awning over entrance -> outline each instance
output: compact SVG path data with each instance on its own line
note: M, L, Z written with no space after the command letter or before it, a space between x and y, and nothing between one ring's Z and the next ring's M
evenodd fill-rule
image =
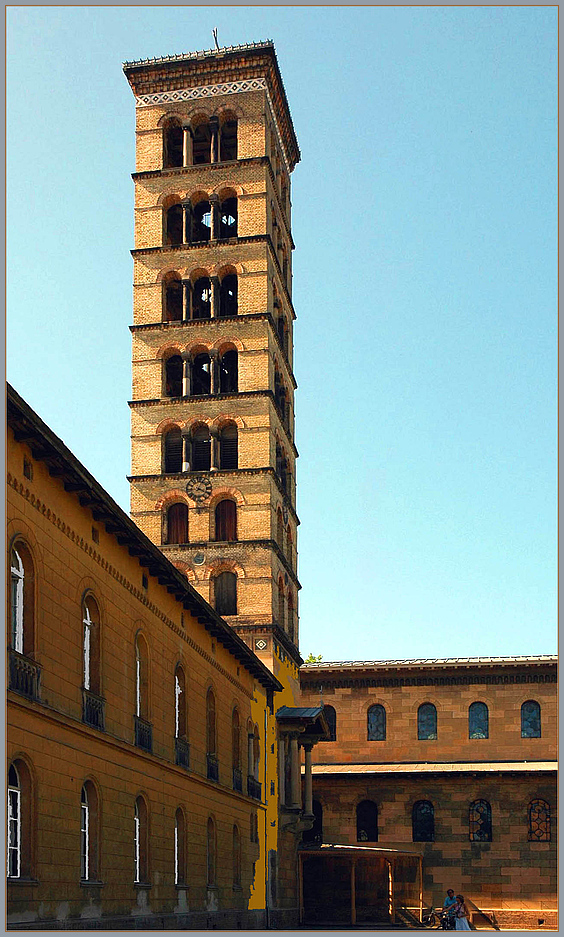
M353 926L360 924L394 923L397 907L407 908L421 920L422 912L422 855L392 849L328 844L312 849L300 850L300 924L340 924Z

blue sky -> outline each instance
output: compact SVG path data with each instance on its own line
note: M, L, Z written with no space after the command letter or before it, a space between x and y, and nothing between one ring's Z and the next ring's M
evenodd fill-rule
M292 177L293 212L296 396L301 650L332 660L554 653L556 649L556 279L557 7L80 7L12 7L8 9L8 379L127 511L128 507L130 362L133 224L134 101L120 65L128 60L210 48L215 25L222 45L273 39L303 157Z

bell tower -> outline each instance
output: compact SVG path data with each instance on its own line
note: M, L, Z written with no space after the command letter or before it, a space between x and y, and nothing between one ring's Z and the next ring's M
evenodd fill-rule
M132 344L131 463L131 517L274 672L277 658L299 666L296 489L294 429L293 321L291 257L290 177L300 155L273 44L266 42L124 64L124 70L136 99L135 232Z

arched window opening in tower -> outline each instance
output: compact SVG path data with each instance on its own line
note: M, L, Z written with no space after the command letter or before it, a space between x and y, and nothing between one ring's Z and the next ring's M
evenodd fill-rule
M237 614L237 577L234 572L224 571L214 578L214 598L216 611L221 615L229 616Z
M356 809L357 831L357 842L378 842L378 809L375 802L368 800L364 800L358 804Z
M176 427L168 432L164 438L164 473L180 473L182 469L182 438L180 429Z
M210 356L206 353L201 353L194 356L192 367L192 395L197 396L211 395L211 371Z
M182 281L176 277L170 277L165 281L164 288L164 310L163 321L181 321L183 316L183 288Z
M183 368L183 362L180 355L173 355L165 361L165 396L170 397L182 397Z
M203 164L207 164L211 162L211 130L208 122L202 122L193 130L193 165Z
M175 118L171 118L163 128L163 168L169 168L182 167L183 163L183 131L182 126L179 120Z
M237 159L237 119L233 116L223 121L220 131L220 161L231 161Z
M167 527L166 544L183 544L188 542L188 508L186 504L182 503L175 503L168 508L167 513Z
M281 550L283 548L283 517L282 512L280 506L277 511L276 541Z
M191 239L192 243L206 242L210 240L211 234L211 207L209 201L202 201L195 205L192 211L192 226Z
M288 358L288 329L285 316L281 313L277 319L277 332L281 347L283 348L284 353Z
M225 239L232 238L237 236L238 214L237 198L231 197L224 200L220 206L220 238Z
M220 306L219 311L220 317L230 317L238 315L238 284L237 275L233 274L229 274L221 280L220 291Z
M235 502L230 499L223 499L216 504L215 511L215 541L221 541L232 542L237 540L237 508Z
M236 349L230 349L223 353L220 359L220 393L225 394L238 393L238 354Z
M434 806L430 801L424 800L420 800L414 803L412 810L412 838L413 842L434 842Z
M386 739L386 712L384 707L380 704L375 704L369 707L367 714L367 739L374 741L382 741Z
M182 244L183 240L183 208L181 204L177 203L168 208L166 215L166 226L165 245L174 246Z
M238 468L238 431L235 423L227 423L221 429L219 435L220 461L220 469L227 470L233 470Z
M211 462L211 443L209 429L206 425L200 425L193 430L192 435L192 467L193 471L209 471Z
M195 281L193 289L192 312L192 318L197 320L202 319L209 319L211 315L211 283L209 277L201 277Z

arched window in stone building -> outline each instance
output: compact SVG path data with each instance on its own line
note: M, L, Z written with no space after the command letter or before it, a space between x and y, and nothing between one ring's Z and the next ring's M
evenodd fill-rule
M149 883L148 846L148 825L149 821L147 804L143 796L138 796L135 801L134 808L134 884Z
M220 469L225 470L234 470L238 468L238 431L236 423L232 422L228 422L222 426L219 432L219 453Z
M380 704L375 704L369 707L367 714L367 740L386 740L386 712L384 707Z
M211 237L211 227L212 223L211 212L211 206L209 200L202 200L193 207L191 214L191 243L201 243L209 241Z
M16 759L10 764L8 772L7 833L7 873L8 879L32 879L32 803L33 799L32 778L29 768L23 759Z
M220 393L225 393L230 394L238 392L238 354L236 349L229 349L220 356Z
M237 159L237 134L238 124L236 116L230 113L224 116L220 129L220 161L231 161Z
M84 783L81 792L81 881L96 881L98 877L99 822L99 807L97 790L92 781L88 780Z
M187 735L187 711L186 682L184 670L180 663L176 665L174 678L175 692L175 739L186 739Z
M186 827L184 812L182 808L178 807L175 813L174 848L175 874L175 885L182 885L186 884Z
M215 781L219 781L219 767L217 751L217 734L216 711L216 704L215 695L211 687L208 690L206 698L206 742L207 764L207 778Z
M166 513L166 544L181 544L188 543L188 508L186 504L179 502L169 506Z
M551 827L550 806L547 801L540 799L535 799L530 802L528 806L528 840L532 842L547 842L551 840Z
M169 207L166 211L165 230L165 236L164 240L165 246L176 246L183 243L183 214L184 210L181 204L178 202Z
M182 472L182 438L180 429L174 426L164 437L164 472L174 474Z
M356 812L357 836L357 842L378 842L378 809L376 803L370 800L364 800L357 805Z
M216 834L214 820L209 816L207 823L207 885L212 886L216 884Z
M219 615L237 615L237 577L234 572L224 571L214 578L214 594L215 608Z
M209 277L200 277L194 283L192 297L192 319L197 320L209 319L211 316L211 282Z
M238 216L237 197L224 198L220 205L220 238L225 239L237 236Z
M234 707L232 714L232 761L233 789L242 792L241 748L241 742L240 719L237 707Z
M327 723L330 732L330 736L329 741L336 741L336 727L337 723L336 712L333 706L325 705L323 710L323 714Z
M88 594L82 602L83 650L83 707L82 718L85 723L99 729L104 729L104 715L103 702L101 698L100 637L100 616L98 604L92 595Z
M241 843L239 829L235 823L232 830L232 868L233 888L240 888L241 884Z
M216 504L215 511L215 540L219 542L223 541L232 542L237 540L237 507L234 501L230 499L223 499Z
M211 162L211 129L209 123L204 121L197 125L193 132L193 165L203 164L207 164Z
M170 397L181 397L183 385L183 362L180 355L173 355L165 360L165 396Z
M475 701L469 706L468 717L469 739L487 739L489 736L489 716L487 704L479 701Z
M191 392L193 396L208 396L211 392L211 366L209 353L200 353L195 355L192 364L192 385Z
M533 700L528 700L521 705L521 736L524 738L541 738L541 708L538 702Z
M435 706L430 703L425 703L419 706L417 716L417 720L418 740L424 740L437 739L437 711Z
M192 431L192 471L210 471L211 447L210 434L208 426L204 424L198 424Z
M238 279L236 274L231 273L224 276L220 283L219 317L232 317L238 315Z
M181 321L183 317L183 284L178 274L172 273L165 278L163 285L163 321Z
M424 800L419 800L414 803L412 810L412 838L413 842L434 842L434 806L430 801Z
M490 803L482 799L474 801L470 806L469 811L469 840L475 842L492 842L492 816Z
M10 594L11 638L11 646L14 651L25 656L30 656L34 653L35 595L35 570L30 550L24 541L19 540L14 543L11 553L11 590Z
M181 123L178 119L173 117L166 121L163 127L163 168L183 167L183 131Z

